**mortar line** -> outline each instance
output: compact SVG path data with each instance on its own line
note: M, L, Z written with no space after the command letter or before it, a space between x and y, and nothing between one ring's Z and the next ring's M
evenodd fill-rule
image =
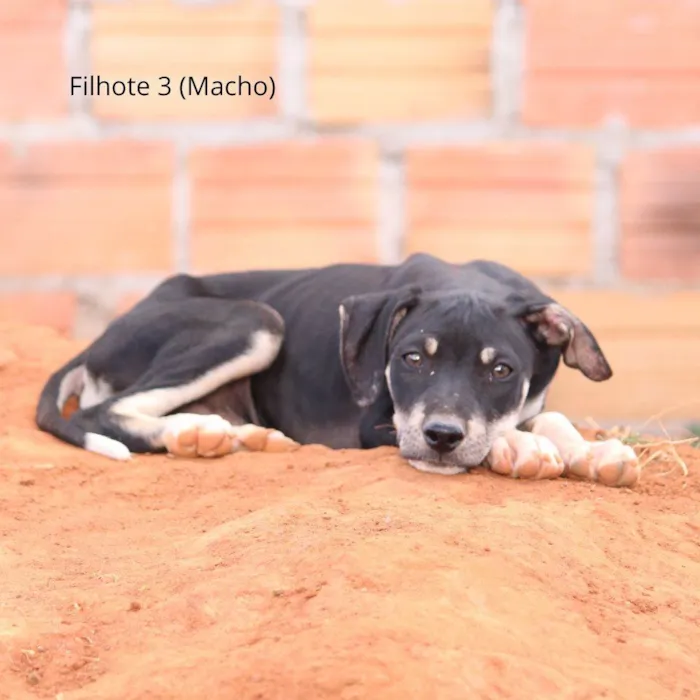
M120 273L96 275L74 274L69 273L61 274L48 274L32 276L28 275L6 275L0 276L0 294L9 294L27 292L49 293L60 292L73 292L77 294L82 294L93 290L98 293L107 292L119 295L132 292L141 292L150 290L172 272L167 271L148 273Z
M63 38L63 52L66 60L65 83L64 87L69 101L69 113L74 120L88 119L90 115L90 98L81 92L74 96L70 96L71 76L89 75L91 71L90 46L91 22L91 9L88 3L72 1L68 3L66 23Z
M597 154L595 173L593 212L593 220L592 224L593 232L593 278L597 286L608 286L617 280L619 271L618 209L616 191L617 181L614 165L607 163Z
M621 228L619 198L619 172L625 149L626 134L624 124L615 121L608 123L606 132L596 148L594 172L593 229L593 275L595 283L599 286L609 286L620 281L620 260Z
M490 51L493 119L502 131L506 132L517 124L521 114L522 74L525 57L524 24L524 9L518 0L494 0L496 5Z
M124 123L96 122L91 118L78 119L71 117L57 122L29 121L21 123L0 122L0 142L49 142L64 139L83 141L114 138L156 141L168 141L179 139L191 145L216 146L232 145L298 138L306 136L287 121L276 118L265 118L225 124L215 123L173 123L168 121ZM315 124L310 132L320 139L326 137L360 137L379 140L397 149L411 145L428 146L443 146L479 144L494 139L515 142L561 144L584 144L596 146L607 137L606 127L591 129L567 129L548 127L537 128L514 124L505 133L493 119L466 122L440 121L405 124L380 123L339 128ZM700 146L700 129L685 129L670 131L631 130L626 137L629 147L651 150L684 146Z
M189 167L190 150L184 143L176 143L175 148L174 168L172 181L171 216L171 239L173 266L176 272L182 273L191 271L191 225L192 189Z
M115 288L121 293L140 292L151 288L173 273L173 270L164 270L159 272L98 274L94 275L76 274L0 275L0 294L9 294L23 292L45 292L78 291L91 288L98 290ZM660 294L680 292L700 292L700 283L689 281L647 280L643 281L625 280L616 280L605 289L636 294ZM532 280L535 284L573 291L583 291L597 288L595 280L570 277L565 278L542 276L533 276Z
M281 30L277 38L276 82L281 102L281 112L284 119L292 124L298 129L308 120L307 109L307 68L308 50L305 7L296 3L278 2L281 15Z
M380 154L378 180L378 222L376 231L379 261L383 264L395 264L403 260L404 245L406 230L405 200L406 194L404 155L383 150Z

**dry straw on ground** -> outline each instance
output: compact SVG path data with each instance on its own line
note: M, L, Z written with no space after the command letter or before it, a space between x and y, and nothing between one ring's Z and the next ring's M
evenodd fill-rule
M663 476L672 473L676 467L680 468L684 476L688 476L688 466L675 447L682 445L698 443L698 435L680 439L672 439L662 419L680 408L696 404L700 404L700 400L695 399L665 409L653 415L646 420L639 430L634 430L628 426L616 426L607 430L602 428L590 417L586 418L586 423L596 431L596 438L602 440L616 438L632 446L639 457L642 470L653 461L671 463L675 465L672 469L659 475ZM644 429L655 422L665 439L659 440L651 436L644 435Z

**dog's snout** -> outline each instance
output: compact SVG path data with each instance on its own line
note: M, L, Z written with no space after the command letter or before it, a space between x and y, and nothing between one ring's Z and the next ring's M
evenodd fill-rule
M438 422L431 422L424 426L423 432L426 443L435 451L442 454L451 452L464 440L465 436L463 429L458 425L450 423Z

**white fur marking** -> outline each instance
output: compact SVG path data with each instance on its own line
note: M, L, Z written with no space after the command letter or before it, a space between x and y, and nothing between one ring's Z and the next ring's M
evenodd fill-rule
M387 365L386 369L385 370L385 376L389 393L393 400L393 395L391 383L391 378L390 365Z
M412 428L417 431L419 431L425 419L425 405L421 402L414 405L410 413L397 410L394 414L393 419L394 425L398 432Z
M80 396L79 404L81 409L89 408L99 404L111 397L114 393L110 384L102 378L95 378L87 371L84 372L84 386Z
M403 308L395 315L392 321L389 332L389 338L392 338L397 329L399 325L408 313L407 309Z
M268 367L277 355L283 338L266 331L261 330L252 334L250 347L247 352L211 369L196 379L186 384L176 387L150 390L124 398L113 405L112 411L123 418L122 424L125 429L135 435L154 439L153 446L162 446L162 434L166 421L162 417L178 408L206 396L225 384L254 374Z
M468 420L466 424L467 431L466 434L466 439L473 440L483 437L487 431L486 425L484 419L481 417L475 417Z
M482 363L486 365L491 363L495 359L496 353L495 348L491 347L486 347L481 350L480 357Z
M520 424L519 413L517 410L513 412L505 415L495 421L489 426L491 430L491 439L492 441L508 432L515 429Z
M546 394L546 390L539 395L534 397L528 401L526 401L521 409L518 424L521 424L530 420L542 412L544 405Z
M344 306L341 304L338 309L339 313L340 322L341 328L345 326L347 319L347 312Z
M433 337L427 337L424 344L425 349L426 353L430 356L434 356L437 352L439 343L437 339Z
M525 379L523 382L522 395L521 402L519 408L519 412L521 412L524 405L526 401L530 386L529 380Z
M84 449L91 452L116 460L122 461L126 461L131 458L131 454L127 446L120 442L111 438L95 433L88 432L85 436L84 441Z
M85 377L86 373L84 365L80 365L66 373L60 384L57 400L57 405L60 411L63 409L64 405L70 396L82 393L85 382Z

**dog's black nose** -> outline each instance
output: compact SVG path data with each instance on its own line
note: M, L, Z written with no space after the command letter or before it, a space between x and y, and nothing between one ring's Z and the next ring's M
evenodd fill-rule
M463 430L457 425L438 422L431 422L424 427L423 431L426 442L430 447L439 453L447 453L452 451L463 441L465 436Z

